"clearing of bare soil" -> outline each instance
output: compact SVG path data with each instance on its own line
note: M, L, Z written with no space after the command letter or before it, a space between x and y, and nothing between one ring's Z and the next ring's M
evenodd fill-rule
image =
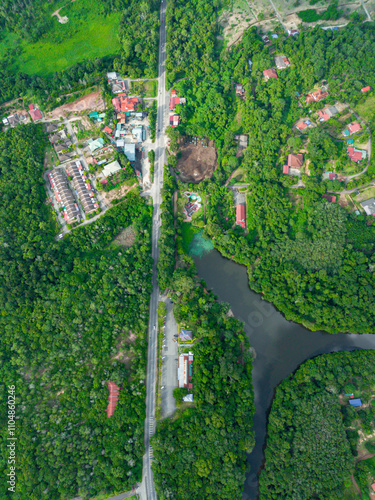
M61 117L65 117L71 113L84 111L88 110L97 111L103 111L105 108L105 103L101 95L101 91L97 91L86 95L70 103L64 104L55 109L51 112L46 115L46 119L58 119Z
M179 149L181 155L177 163L176 169L179 173L179 179L185 182L199 183L206 178L210 178L214 171L216 164L217 156L213 141L207 141L208 145L204 146L200 143L196 144L188 142L184 144L180 142Z
M114 243L117 245L123 246L127 248L131 247L134 244L135 240L135 235L134 231L131 226L127 227L127 228L120 232L118 236L114 239Z
M133 188L139 184L135 182L132 186L124 185L119 187L108 192L104 192L104 191L101 192L105 202L106 207L111 205L111 201L115 199L121 198L127 194Z

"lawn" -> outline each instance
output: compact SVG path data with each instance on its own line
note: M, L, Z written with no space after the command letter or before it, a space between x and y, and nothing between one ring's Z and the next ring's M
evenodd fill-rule
M369 199L373 197L375 197L375 187L370 187L372 188L365 189L364 191L360 192L360 194L356 196L355 201L357 202L361 202Z
M375 95L374 97L373 95L368 97L364 103L359 104L356 108L356 110L360 116L361 116L366 120L368 121L374 116L375 112Z
M117 32L121 14L113 13L106 17L98 12L96 3L92 0L80 0L66 5L60 11L60 15L69 17L66 24L59 23L54 15L51 29L37 43L29 44L21 40L12 34L6 35L0 43L0 55L4 54L5 50L11 46L20 48L20 52L16 57L11 69L23 71L28 74L48 75L54 72L64 70L75 64L84 60L93 60L98 57L103 57L110 54L117 54L120 50L120 45L117 39ZM51 10L51 15L56 9L55 5Z

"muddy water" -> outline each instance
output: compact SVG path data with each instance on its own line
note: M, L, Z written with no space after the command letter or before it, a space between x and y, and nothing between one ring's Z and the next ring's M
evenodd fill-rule
M270 407L275 387L304 361L319 354L343 350L366 349L375 349L375 335L336 334L332 335L321 332L311 332L299 325L288 321L269 303L265 301L248 287L246 268L223 258L218 252L207 247L197 256L196 248L202 244L193 240L191 254L194 258L199 275L220 300L230 304L235 317L244 322L249 341L255 350L255 358L253 364L253 380L255 396L256 413L254 419L254 427L256 438L256 444L248 459L251 469L245 482L243 500L256 500L258 487L257 475L262 464L266 430L267 413Z

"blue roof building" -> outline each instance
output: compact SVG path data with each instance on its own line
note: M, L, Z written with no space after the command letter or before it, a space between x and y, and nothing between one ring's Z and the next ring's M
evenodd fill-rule
M351 399L349 400L349 404L354 407L360 407L362 406L362 402L360 398L356 398L358 399Z

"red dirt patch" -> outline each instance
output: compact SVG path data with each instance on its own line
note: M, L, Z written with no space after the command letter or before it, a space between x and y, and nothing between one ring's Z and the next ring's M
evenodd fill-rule
M205 179L211 177L215 169L217 156L213 141L203 140L198 139L197 144L189 142L184 142L188 139L184 138L180 141L179 149L181 156L178 160L175 170L179 172L179 179L185 182L189 182L198 183ZM202 144L202 142L208 145L207 146Z
M79 112L87 110L99 111L103 111L105 108L105 104L100 91L98 91L86 95L70 103L64 104L46 115L47 118L52 119L57 119L61 117L64 117L68 114L74 112Z

